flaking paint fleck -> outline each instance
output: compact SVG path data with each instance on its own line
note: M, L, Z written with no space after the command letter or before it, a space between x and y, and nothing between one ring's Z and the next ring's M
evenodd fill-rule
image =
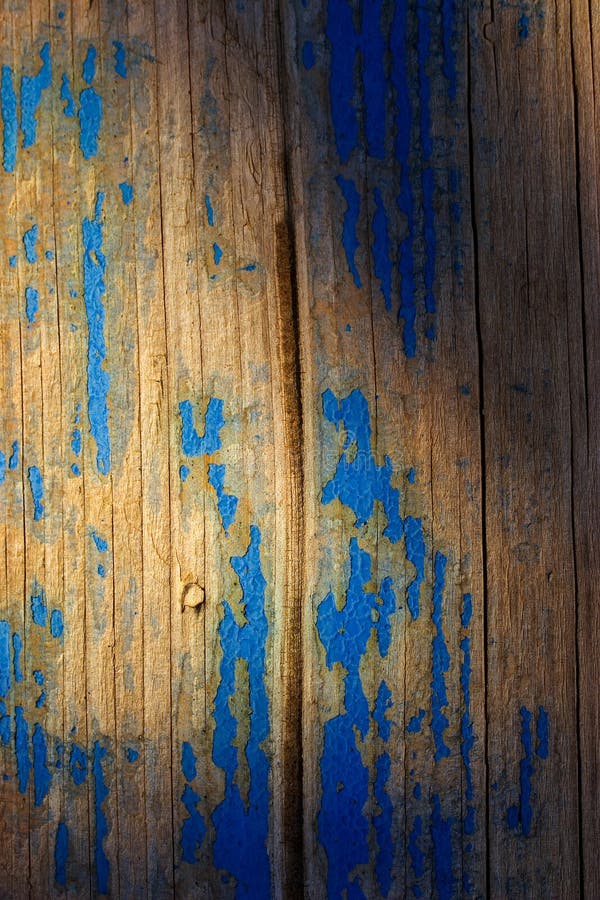
M33 520L38 521L43 517L45 512L44 501L44 490L42 474L37 466L32 466L28 468L28 478L34 506L33 513Z
M433 594L433 602L432 621L436 629L436 633L432 641L432 671L431 694L432 717L431 726L435 748L434 758L436 762L450 755L450 749L445 742L444 733L450 723L442 710L448 705L445 676L449 669L450 658L446 645L443 627L443 593L445 585L445 574L447 559L441 552L437 551L435 555L435 576Z
M21 82L21 129L23 133L23 147L27 148L35 144L37 132L37 110L41 101L43 91L51 87L52 75L52 69L50 45L47 41L43 46L39 54L42 64L36 76L23 76Z
M360 195L352 179L346 179L343 175L338 175L336 180L346 204L346 210L344 214L342 232L342 239L348 268L353 278L356 287L361 288L360 276L356 264L356 253L360 245L357 236L357 225L360 212Z

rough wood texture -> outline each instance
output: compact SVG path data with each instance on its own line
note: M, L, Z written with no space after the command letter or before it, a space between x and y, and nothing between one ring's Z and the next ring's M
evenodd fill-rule
M600 12L585 0L416 3L412 0L207 0L76 0L70 3L13 0L0 10L0 496L4 561L0 570L0 897L418 898L599 897L598 534L600 334L596 121Z

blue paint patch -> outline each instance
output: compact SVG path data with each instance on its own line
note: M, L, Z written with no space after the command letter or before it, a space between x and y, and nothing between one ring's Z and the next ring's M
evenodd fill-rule
M23 642L20 635L16 632L15 632L12 639L13 647L13 667L15 683L21 683L24 679L21 662L21 658L23 647Z
M223 415L223 401L216 398L210 398L208 404L205 417L205 426L204 435L200 437L195 428L193 418L193 408L191 402L186 400L179 403L179 408L182 424L182 434L181 441L183 454L191 457L210 455L221 448L220 430L225 426Z
M183 464L182 464L179 469L179 473L181 481L184 482L186 481L190 473L190 471L189 467Z
M393 707L392 698L392 694L385 681L382 681L379 687L373 714L373 718L377 725L380 738L386 743L390 738L392 722L386 718L386 712Z
M207 218L208 226L213 227L215 223L214 211L210 196L207 193L205 196L205 203Z
M451 828L453 820L449 817L444 819L441 813L441 803L439 795L433 794L433 810L431 826L431 833L433 845L434 882L437 891L438 900L452 900L454 888L454 881L452 871L452 855Z
M30 600L32 617L33 622L40 627L45 628L47 624L47 604L45 592L39 585L35 585L34 590L38 592L31 596Z
M87 778L88 770L87 768L88 764L86 753L77 744L73 743L71 750L69 761L70 772L73 781L76 786L83 784Z
M257 264L255 263L250 263L241 267L241 271L254 272L257 268Z
M472 616L472 595L469 593L465 593L463 596L463 610L461 616L461 623L463 628L468 628L470 624Z
M38 258L36 243L37 243L39 232L37 224L34 224L29 230L25 232L22 239L25 250L26 259L28 263L32 264L36 262Z
M64 630L64 625L62 612L58 609L53 609L50 620L50 629L52 637L57 639L62 637Z
M547 759L549 752L549 720L548 713L541 705L538 709L538 716L536 734L537 738L536 755L541 759Z
M108 824L104 810L103 805L109 794L106 784L102 765L102 761L106 755L106 749L101 746L97 739L93 746L93 758L92 769L94 784L95 845L96 888L99 894L108 894L109 870L110 872L109 862L106 856L103 843L108 834Z
M470 756L474 745L474 731L471 716L471 707L470 682L472 670L471 665L471 658L470 637L465 637L461 642L461 648L463 655L461 666L461 688L463 696L464 711L461 720L461 755L465 772L466 784L465 797L468 803L464 826L465 834L472 834L474 830L474 818L475 812L472 802L474 798L474 787ZM465 614L463 610L463 623Z
M23 76L21 82L21 129L23 133L23 147L26 148L35 145L37 130L37 120L36 115L42 96L42 92L51 86L52 74L52 68L49 42L45 42L39 54L42 64L36 76Z
M5 703L0 700L0 741L2 745L7 746L10 744L11 736L11 720L9 715L7 715ZM3 779L7 781L7 776Z
M530 19L527 13L523 12L519 18L518 27L518 35L521 42L525 41L529 37Z
M531 729L532 713L524 706L520 708L521 724L521 741L523 749L523 757L520 764L520 798L518 806L514 805L507 810L507 821L510 828L517 829L521 827L522 833L526 836L530 835L533 817L531 801L532 795L532 786L531 782L534 771L533 764L533 743Z
M76 109L74 99L71 90L69 77L66 73L62 73L61 90L60 95L61 99L65 104L63 111L65 116L69 118L74 118L76 114Z
M418 55L420 106L420 140L424 165L421 178L423 205L425 251L424 274L426 312L435 313L436 306L433 290L437 248L434 206L433 202L435 182L433 168L429 165L433 150L431 132L430 109L431 90L430 81L427 72L427 64L431 48L431 14L428 7L419 5L417 9L418 29L417 51Z
M64 822L60 822L57 828L55 840L54 855L55 872L54 873L55 881L60 885L65 887L67 878L68 846L68 828Z
M9 264L12 268L16 268L17 267L18 259L16 255L11 255L9 258Z
M6 474L6 458L4 453L0 450L0 485L4 482Z
M107 353L104 330L106 316L102 298L106 290L104 279L106 268L106 259L102 252L103 236L103 225L101 218L104 193L98 192L96 202L94 220L84 219L82 230L84 250L83 262L84 272L84 296L88 327L88 362L87 369L88 411L91 433L97 448L96 460L98 472L106 476L110 472L111 456L109 427L108 423L109 415L107 400L110 383L110 377L103 367Z
M341 162L346 163L352 151L358 144L358 124L357 111L354 101L354 71L359 44L359 37L354 27L352 6L345 0L328 0L326 33L331 49L330 77L329 81L331 112L337 151Z
M363 61L363 78L365 121L365 128L368 153L373 157L381 159L385 158L386 112L386 97L388 86L385 69L385 57L386 45L381 29L381 23L383 7L383 0L370 0L369 5L363 7L361 42Z
M208 480L210 485L215 489L217 496L217 504L223 528L224 528L226 535L234 521L238 504L238 498L234 495L226 494L224 489L225 469L225 464L210 464L208 468Z
M29 756L29 733L28 724L24 716L24 712L22 706L15 706L15 750L17 766L17 776L20 794L26 794L31 768L31 762Z
M12 445L12 451L9 460L8 466L10 470L14 470L18 467L19 461L19 445L18 441L14 441Z
M215 867L228 872L237 879L236 897L268 897L270 893L270 867L266 844L269 827L269 760L261 745L269 735L269 704L265 684L268 623L265 611L265 581L262 571L260 553L261 534L258 526L251 526L249 546L244 557L231 557L231 565L239 579L245 608L245 622L241 626L237 624L231 607L227 601L223 601L224 615L219 627L219 638L223 655L220 667L221 678L214 702L215 728L213 742L213 761L225 774L225 796L212 815L216 833L213 849ZM250 778L247 807L242 798L236 779L238 764L238 750L234 745L238 724L231 711L230 702L236 691L236 662L243 660L247 662L249 683L250 731L245 751Z
M11 173L15 171L16 160L18 125L17 118L17 100L12 69L8 66L3 65L0 89L1 111L3 126L3 164L5 171Z
M386 309L390 312L392 307L392 276L391 243L389 233L387 212L380 191L375 188L374 193L376 208L373 218L372 227L373 236L372 253L374 270L384 297Z
M132 764L137 761L139 757L139 752L133 748L129 747L126 749L126 753L127 761Z
M443 50L444 58L442 70L445 77L448 83L448 95L451 100L455 100L457 88L456 58L453 46L456 9L455 0L442 0L442 16Z
M432 720L431 725L435 748L434 758L436 762L450 755L450 750L444 739L444 732L450 723L441 709L448 706L445 677L450 665L450 658L446 645L443 629L443 618L442 614L443 596L447 558L438 551L435 555L435 578L433 592L433 602L432 621L436 628L436 634L432 641L432 680L431 684L432 698Z
M391 888L392 880L392 869L394 846L392 838L392 825L393 805L386 788L389 781L391 769L391 760L389 754L385 752L377 757L375 766L376 774L374 786L374 795L381 812L374 817L374 825L378 849L375 868L377 880L383 897L387 897Z
M189 742L184 741L182 745L181 760L181 766L182 772L186 780L189 782L193 781L196 777L197 773L196 766L197 758L194 753L192 746Z
M360 246L356 233L357 224L360 212L360 196L353 181L338 174L336 180L347 206L343 222L342 239L349 271L352 275L356 287L361 288L361 282L355 261L356 252Z
M103 109L102 99L92 86L83 90L80 94L80 108L78 114L80 129L80 148L85 159L89 160L97 154L99 135L102 121Z
M39 310L39 292L31 286L27 286L25 292L26 316L29 324L34 324L35 322L36 316Z
M371 448L371 426L367 400L358 388L339 402L333 392L328 389L322 394L323 412L327 420L334 424L337 431L342 423L346 433L343 453L337 465L335 475L323 488L322 503L326 504L336 499L353 510L356 518L355 526L362 527L373 514L375 501L379 500L383 506L388 522L383 534L394 544L403 536L403 524L399 514L399 491L391 486L392 466L391 460L386 455L383 467L376 464Z
M81 474L80 467L76 464L72 464L71 466L71 470L73 474L73 475L78 476Z
M406 727L406 731L411 734L416 733L420 733L424 716L426 711L420 708L418 714L412 717Z
M103 564L99 564L97 568L97 572L100 577L104 578L106 574L106 570L104 565Z
M33 676L36 684L39 686L43 685L45 680L44 675L42 671L38 669L33 671Z
M189 816L183 821L180 844L182 852L182 860L192 864L198 861L197 854L201 847L206 830L206 826L203 818L196 806L201 799L200 795L193 790L190 785L186 783L181 799Z
M220 265L221 260L223 256L223 252L219 244L215 242L213 245L213 257L215 265Z
M2 620L0 622L0 697L7 697L11 685L10 640L11 642L10 633L11 630L9 622Z
M34 805L37 807L41 806L49 791L51 783L52 777L47 765L47 751L46 740L41 724L35 723L32 737L33 757L34 795Z
M108 551L108 542L94 531L92 531L91 536L96 547L99 552L104 553Z
M415 225L414 201L410 175L410 139L412 128L412 114L409 87L407 52L407 21L408 7L406 3L395 3L390 39L390 45L392 62L391 79L396 95L396 106L395 125L396 129L395 148L396 158L401 167L400 182L400 191L397 198L398 208L406 220L406 233L400 244L400 259L399 266L401 278L399 319L403 319L403 339L405 356L413 359L416 354L416 310L414 261L413 248Z
M127 182L120 182L119 187L121 192L123 203L127 206L131 204L134 195L134 191L132 185Z
M115 49L114 57L115 63L114 68L116 73L122 78L127 78L126 53L124 46L120 41L113 41L112 45Z
M71 447L73 452L76 456L80 456L82 448L82 433L80 428L73 429L71 440Z
M52 261L54 258L54 254L52 250L46 250L45 253L45 257L48 261Z
M302 63L305 69L308 70L312 69L314 67L315 63L314 44L310 41L305 41L302 47Z
M38 521L44 516L44 505L43 501L44 497L43 481L41 473L37 466L31 466L28 470L28 476L34 507L34 512L33 517L34 521Z
M416 573L414 578L408 586L406 592L407 604L413 620L417 619L420 614L420 596L421 586L424 580L425 552L425 544L421 519L408 516L404 521L405 541L407 560L415 567Z
M93 45L89 45L87 53L84 62L82 72L82 77L88 86L91 85L96 75L96 61L97 51Z

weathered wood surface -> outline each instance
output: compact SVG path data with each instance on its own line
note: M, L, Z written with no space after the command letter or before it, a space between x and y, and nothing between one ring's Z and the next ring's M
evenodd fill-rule
M0 13L1 423L0 484L5 562L0 571L0 897L313 897L600 897L598 590L599 275L595 76L600 52L600 11L584 0L416 3L411 0L236 0L80 0L70 3L6 0Z

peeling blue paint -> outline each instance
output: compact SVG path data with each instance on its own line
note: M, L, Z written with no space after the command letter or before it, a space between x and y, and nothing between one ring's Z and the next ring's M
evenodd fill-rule
M98 535L96 531L92 531L91 536L98 552L104 553L108 551L108 544L107 540Z
M19 461L19 445L18 441L14 441L12 445L12 450L8 465L9 470L14 470L18 467Z
M203 818L196 806L202 798L192 789L190 785L186 783L181 800L188 814L187 818L183 821L180 844L182 852L182 860L192 864L198 861L197 854L201 847L206 830L206 826Z
M258 526L251 526L249 546L244 557L231 557L231 565L239 580L245 606L245 623L238 626L228 600L223 602L224 616L219 627L219 639L223 655L220 667L221 678L214 702L215 728L213 742L213 761L225 774L225 797L211 815L216 833L213 849L215 866L228 872L237 879L236 897L268 897L270 893L270 867L266 844L269 827L269 760L261 745L269 735L269 705L265 684L268 623L265 611L265 580L262 572L260 552L261 535ZM249 676L250 732L245 751L250 778L248 802L246 807L237 782L238 750L234 745L238 725L231 711L230 702L236 691L236 661L246 660Z
M47 764L47 751L46 740L41 724L35 723L32 737L33 759L34 793L34 805L37 807L41 806L49 791L52 779Z
M197 758L194 753L192 746L189 742L184 741L182 745L181 760L181 766L182 772L186 780L189 782L193 781L196 777L197 772L196 767Z
M302 48L302 63L305 69L309 70L313 68L315 64L314 44L310 41L304 41Z
M538 707L538 716L536 732L537 741L536 750L536 755L543 760L547 759L549 751L549 719L548 714L542 705Z
M210 196L207 193L205 196L205 204L208 224L210 227L214 227L215 221L214 211L212 203Z
M345 178L341 175L337 175L336 181L341 191L347 207L344 216L342 232L342 239L349 271L352 275L356 287L361 288L361 282L355 260L356 252L360 246L356 232L360 209L360 197L353 180Z
M425 856L420 846L420 839L423 833L423 827L421 815L417 815L414 819L409 833L408 842L408 852L414 876L417 881L423 877L424 871ZM412 890L414 897L421 897L422 891L418 885L412 884Z
M36 316L39 310L39 292L31 286L26 286L25 295L26 316L29 324L35 324Z
M530 20L526 12L522 12L519 18L518 27L518 35L521 42L526 40L529 36Z
M406 727L406 731L409 733L420 733L421 731L422 723L426 712L424 709L420 708L417 715L411 717Z
M33 622L40 627L45 628L47 624L47 604L45 590L36 584L34 587L35 594L32 595L30 599L32 618Z
M43 504L44 494L43 481L41 473L37 466L32 466L28 468L28 476L34 507L34 512L33 517L34 521L38 521L44 516L44 502Z
M225 426L223 415L223 400L211 397L208 403L205 418L205 428L203 436L199 436L194 425L193 407L190 401L186 400L179 403L179 408L182 424L182 434L181 441L183 454L191 457L210 455L221 448L220 430Z
M16 160L18 125L17 120L17 100L12 69L5 64L2 68L2 75L0 88L1 110L3 125L3 164L5 171L11 173L15 171Z
M36 700L35 704L36 708L41 708L45 705L46 701L46 692L47 691L43 690L42 691Z
M67 866L69 849L68 842L68 828L64 822L60 822L57 827L55 840L54 855L55 872L54 873L55 881L65 888L67 879Z
M373 718L377 725L380 738L386 743L390 738L392 722L386 718L386 712L392 708L392 694L384 680L382 680L379 687L373 714Z
M179 473L181 481L184 482L186 481L190 473L190 471L189 467L183 464L182 464L179 469Z
M20 793L25 794L27 790L31 768L31 762L29 756L29 733L28 724L25 718L22 706L15 706L15 750L17 766L17 774L19 789Z
M127 182L121 182L119 186L121 193L123 202L126 206L130 205L133 200L134 192L132 185Z
M7 697L11 685L10 640L11 642L10 634L11 630L9 622L2 620L0 622L0 697Z
M39 234L38 225L35 224L25 232L22 239L25 250L26 259L28 263L32 264L36 262L38 258L37 249L37 242Z
M110 377L104 368L107 352L104 330L106 314L102 299L106 289L104 278L106 270L106 259L102 252L103 238L103 225L101 218L104 194L98 191L95 206L95 216L93 220L84 218L82 229L84 251L83 259L84 277L84 297L88 328L88 360L87 369L88 413L91 433L97 448L96 463L99 474L108 475L110 471L111 457L109 426L108 393L110 385Z
M42 64L36 76L23 76L21 82L21 129L23 133L23 147L26 148L35 145L37 130L37 120L36 115L42 96L42 92L51 86L52 74L52 68L50 46L47 41L43 46L39 54Z
M432 720L431 725L435 748L434 758L436 762L450 755L450 750L444 739L444 732L450 723L442 711L448 704L445 677L450 665L450 658L446 645L443 629L443 593L445 585L445 573L447 558L437 550L435 556L435 578L433 592L433 602L432 621L436 628L436 634L432 641L432 680L431 684Z
M76 113L76 109L73 95L72 95L69 76L65 73L62 74L60 98L65 104L63 111L66 118L75 118Z
M33 671L34 680L36 684L40 686L44 684L45 679L42 671L38 669Z
M208 478L209 484L216 490L218 509L224 531L227 534L234 521L238 504L238 498L234 495L227 494L224 489L225 471L226 468L224 464L210 464L208 468Z
M407 599L407 604L413 620L417 619L420 614L420 596L421 586L424 581L425 549L425 544L421 519L408 516L404 521L405 541L407 560L415 567L416 573L414 578L407 587L406 595Z
M93 746L93 760L92 769L94 784L95 847L96 886L98 893L107 895L110 869L104 848L104 841L108 834L108 824L104 810L103 805L109 794L106 784L102 765L102 761L106 755L106 749L96 740Z
M80 94L80 107L78 113L80 128L80 148L85 159L89 160L97 154L99 136L102 122L103 110L103 104L101 96L97 93L93 87L87 87Z
M334 128L336 147L341 162L346 163L352 151L358 145L358 123L356 106L354 104L354 71L359 43L359 39L354 26L352 9L346 0L328 0L326 33L331 49L331 59L329 85L330 92L331 115Z
M328 421L334 424L337 431L342 423L346 432L343 453L337 465L335 475L323 488L322 503L326 504L337 498L345 505L352 509L356 517L355 526L362 527L373 514L375 501L379 500L383 506L388 522L383 534L394 544L402 538L403 524L399 514L399 491L391 486L392 466L391 460L386 455L383 467L376 464L371 448L371 426L367 400L358 388L339 402L331 390L327 389L322 396L323 412ZM356 453L350 454L354 444Z
M124 46L121 42L116 40L111 43L115 50L114 57L115 63L114 68L116 73L122 78L127 78L126 53Z
M131 764L135 763L139 757L139 753L135 748L128 747L126 750L127 761Z
M11 268L15 268L17 267L18 259L16 255L11 255L9 258L9 264Z
M64 630L64 625L62 612L58 609L53 609L50 619L50 629L52 637L57 639L62 637Z
M77 744L73 743L71 749L69 761L69 766L72 779L75 785L78 786L84 783L87 777L88 771L87 767L88 765L86 753Z
M74 454L79 457L81 453L82 447L82 433L80 428L76 428L72 431L71 442L71 447Z
M376 774L374 786L374 793L375 799L380 808L380 813L374 816L374 825L378 848L375 867L376 876L382 895L387 897L391 888L392 880L392 870L394 846L392 836L392 827L393 805L386 788L390 778L391 768L391 757L385 752L376 758Z
M431 132L431 116L430 111L431 87L427 69L431 48L431 14L427 6L419 5L417 9L418 31L417 49L419 73L420 115L420 137L423 166L421 180L423 203L425 254L424 270L425 304L427 312L434 313L436 306L433 290L434 285L437 247L433 199L434 193L434 172L430 164L433 148Z
M389 232L387 211L380 191L376 188L373 193L376 209L373 217L372 226L373 237L372 252L374 270L384 297L386 309L391 312L392 304L392 276L391 243Z
M454 880L452 870L452 843L451 838L452 818L443 819L441 809L441 801L438 794L433 794L433 809L431 825L431 833L433 846L434 882L437 892L438 900L452 900L454 888Z
M470 693L471 661L470 639L467 635L461 642L461 648L463 655L461 666L461 687L463 696L464 710L461 720L461 753L465 774L466 781L465 798L468 803L465 818L464 829L466 834L473 834L475 822L474 820L475 812L472 802L474 798L474 791L473 778L470 755L474 745L474 731L471 716L471 697Z
M24 677L21 664L21 658L23 647L23 642L20 635L16 632L15 632L12 639L13 647L13 667L15 684L23 681Z
M510 828L515 829L521 828L522 832L525 836L529 836L532 827L533 813L531 802L532 796L532 779L534 771L533 762L533 742L531 730L532 713L524 706L520 708L521 724L521 741L523 749L523 756L520 763L520 795L519 804L511 806L507 812L507 821Z
M216 241L213 245L213 254L214 264L218 266L222 260L223 254L222 249Z
M453 46L456 11L456 7L455 0L442 0L442 17L443 49L444 57L442 71L448 83L448 95L451 100L455 100L457 88L456 57Z
M361 43L363 58L363 78L366 140L368 152L372 157L383 159L385 155L386 115L386 97L388 85L385 70L385 56L386 44L381 29L383 6L383 0L372 0L369 4L363 8Z
M0 485L4 482L6 475L6 458L4 453L0 450Z
M89 45L82 69L82 77L88 86L91 85L96 75L96 63L97 51L93 45Z
M3 746L9 746L11 738L11 719L6 710L6 704L0 699L0 741Z

